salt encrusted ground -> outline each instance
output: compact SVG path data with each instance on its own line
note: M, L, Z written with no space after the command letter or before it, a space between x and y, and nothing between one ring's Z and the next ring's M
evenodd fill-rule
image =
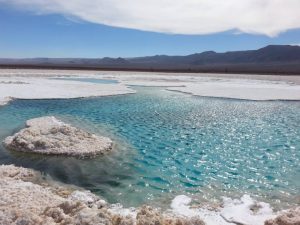
M38 76L35 74L29 73L25 73L21 76L18 71L14 71L11 73L6 73L0 70L0 105L4 105L8 103L11 99L66 99L70 98L93 97L115 95L135 93L135 91L131 89L120 83L116 84L99 84L64 80L48 79L54 75L46 73L44 77L43 75Z
M109 138L98 136L71 126L53 117L42 117L29 120L26 123L26 127L12 136L7 137L3 142L6 148L13 150L31 153L35 153L51 155L61 155L83 157L92 157L101 154L105 154L112 149L112 142Z
M167 90L172 90L199 96L214 97L227 98L240 99L261 101L266 100L300 100L300 85L293 85L285 83L278 83L267 81L235 80L221 80L217 82L215 81L210 81L198 83L191 83L187 84L183 87L172 87Z
M297 207L297 208L289 210L283 212L278 216L274 219L267 220L265 223L265 225L300 225L300 207Z
M147 206L134 210L116 210L116 207L108 204L103 200L87 191L73 190L69 188L61 186L53 186L46 183L39 183L35 182L42 176L39 173L32 170L10 165L2 165L0 169L0 225L155 225L203 225L204 223L198 218L189 218L172 215L166 215L157 210Z
M157 86L168 87L168 90L178 91L195 95L203 96L255 100L300 100L300 76L243 75L225 74L185 74L163 73L121 72L89 71L48 70L0 70L0 105L4 105L12 99L42 99L65 98L73 98L97 96L103 96L135 93L128 85ZM100 84L75 81L48 79L61 76L76 77L109 78L118 80L121 83L115 84Z
M52 181L48 182L40 173L33 170L11 165L1 165L0 170L0 225L18 225L22 224L31 225L105 225L203 225L202 217L206 225L225 225L229 224L262 225L300 225L300 208L295 209L283 212L277 217L271 212L266 204L257 202L246 196L239 200L225 200L222 208L213 210L202 209L189 206L190 200L185 196L179 196L174 199L171 205L171 209L165 212L146 206L135 209L129 209L123 208L119 205L111 205L107 203L102 199L88 191L82 190L78 190L74 187L66 186ZM264 218L271 218L268 221L264 222Z

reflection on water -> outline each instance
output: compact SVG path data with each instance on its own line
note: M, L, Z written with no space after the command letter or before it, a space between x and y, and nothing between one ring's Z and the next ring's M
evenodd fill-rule
M179 194L193 195L194 199L211 201L224 196L239 196L245 192L257 197L274 203L276 199L281 199L281 204L289 203L296 204L300 188L300 102L286 102L278 101L262 102L195 97L179 93L166 91L160 88L136 87L138 93L134 95L66 100L17 100L0 109L0 140L22 128L27 119L47 115L52 115L88 130L111 137L115 142L114 151L111 155L92 159L82 159L33 155L21 153L9 152L0 146L0 163L12 163L40 170L63 182L79 185L103 196L111 202L120 202L126 206L135 206L146 202L155 203L162 202L168 204L170 199Z

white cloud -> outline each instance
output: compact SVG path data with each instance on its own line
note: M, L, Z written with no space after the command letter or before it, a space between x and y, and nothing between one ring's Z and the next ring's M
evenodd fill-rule
M38 14L58 13L79 18L86 21L113 26L166 33L185 34L204 34L220 32L230 30L236 30L246 33L253 33L264 34L270 36L274 36L289 29L300 28L300 0L0 0L0 3L11 4L23 9L28 9Z

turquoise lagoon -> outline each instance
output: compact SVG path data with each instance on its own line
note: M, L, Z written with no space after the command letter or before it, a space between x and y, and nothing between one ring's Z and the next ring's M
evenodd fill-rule
M252 101L198 97L157 88L134 87L138 93L128 95L66 100L15 100L6 106L0 107L0 141L22 128L26 120L40 116L53 115L67 122L93 132L111 137L115 142L113 153L107 156L85 159L27 154L7 151L0 145L0 164L12 164L33 168L50 175L53 179L82 187L102 196L112 203L120 202L125 206L137 206L143 203L158 205L168 205L176 195L183 194L190 196L197 202L212 202L220 200L222 196L237 197L247 193L256 198L271 203L276 206L282 206L299 204L300 188L300 101Z
M76 78L66 76L62 76L58 78L51 78L49 79L59 80L76 81L92 83L105 84L117 84L118 82L117 80L105 79L89 78L86 77Z

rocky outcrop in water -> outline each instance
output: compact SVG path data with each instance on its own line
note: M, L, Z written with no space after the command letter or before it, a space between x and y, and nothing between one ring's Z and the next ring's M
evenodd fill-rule
M112 210L113 207L97 196L88 191L73 190L69 187L65 186L50 184L41 178L41 174L35 171L11 165L0 166L0 224L7 225L204 225L203 221L198 218L189 218L179 217L175 215L165 214L148 206L125 213L120 211Z
M283 213L274 219L270 220L267 220L265 223L265 225L300 225L300 207L297 207L297 208L289 210Z
M26 152L45 154L61 155L85 157L91 157L109 152L112 148L112 142L109 138L98 136L74 127L59 120L54 117L40 117L42 118L31 119L26 122L26 127L14 135L6 138L4 142L5 147L12 150Z

